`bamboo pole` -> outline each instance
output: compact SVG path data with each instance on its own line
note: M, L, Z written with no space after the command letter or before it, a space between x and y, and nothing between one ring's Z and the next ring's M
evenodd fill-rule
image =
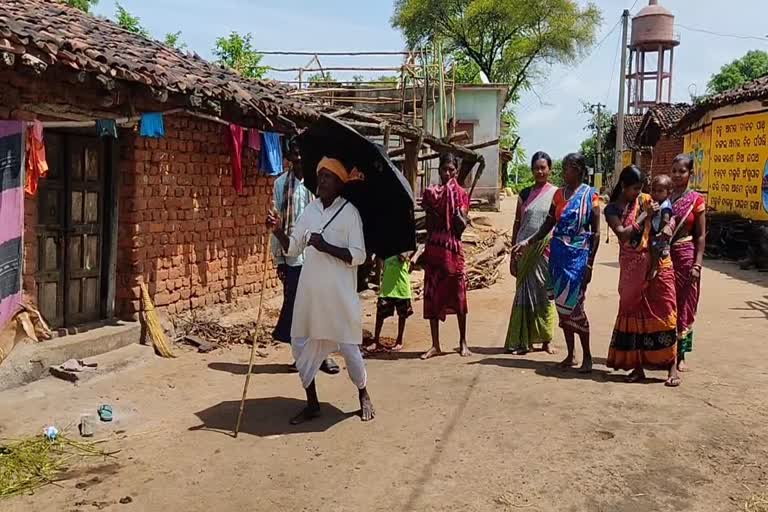
M457 124L456 99L456 66L455 61L453 64L451 92L451 108L452 124L450 132L453 134L455 133Z
M309 72L319 72L324 73L328 71L380 71L384 72L388 71L391 72L400 70L402 68L396 67L321 67L316 68L305 68L304 71ZM278 72L297 72L302 68L282 68L268 67L268 70Z
M234 437L237 438L239 433L244 411L244 407L246 399L255 356L257 339L262 322L263 306L267 275L267 259L269 255L270 242L271 238L269 234L265 234L263 257L262 259L263 265L263 269L259 299L257 317L255 329L251 337L252 342L247 373L234 432Z
M408 55L410 52L400 51L384 51L380 52L376 51L346 52L321 52L299 51L258 51L259 54L264 55L278 55L301 56L376 56L399 55Z

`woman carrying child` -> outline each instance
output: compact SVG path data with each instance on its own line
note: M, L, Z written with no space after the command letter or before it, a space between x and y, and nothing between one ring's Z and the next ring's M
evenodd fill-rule
M682 383L676 366L677 324L675 285L675 275L669 255L660 259L655 275L648 281L651 262L650 245L651 219L659 210L659 205L646 194L641 194L643 175L636 166L628 166L622 172L604 213L608 224L617 236L620 246L619 310L608 354L607 366L619 370L629 371L627 382L637 382L645 379L645 369L667 369L668 375L665 385L675 388Z

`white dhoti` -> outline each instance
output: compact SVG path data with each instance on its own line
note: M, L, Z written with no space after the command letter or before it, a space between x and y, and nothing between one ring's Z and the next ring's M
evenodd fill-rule
M350 379L360 390L367 386L367 374L364 360L360 351L360 345L348 343L339 343L332 341L293 337L291 343L292 351L302 383L305 389L311 384L325 359L334 352L340 352L344 359Z

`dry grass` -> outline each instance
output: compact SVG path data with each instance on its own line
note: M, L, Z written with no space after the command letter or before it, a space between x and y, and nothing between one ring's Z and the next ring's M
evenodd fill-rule
M20 494L29 493L40 487L53 483L69 466L86 458L95 457L105 458L112 455L96 447L99 441L86 443L75 441L63 435L59 435L55 441L51 441L41 435L37 437L0 443L0 499Z

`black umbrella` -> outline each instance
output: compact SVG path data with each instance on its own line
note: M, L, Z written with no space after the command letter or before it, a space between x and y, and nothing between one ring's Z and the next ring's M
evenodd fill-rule
M392 163L383 147L374 143L346 124L324 114L320 119L301 134L298 139L306 186L314 193L317 186L317 165L323 157L337 158L350 169L354 166L365 176L365 180L348 182L342 195L357 207L362 217L367 251L383 258L415 250L414 198L410 186L402 174Z

